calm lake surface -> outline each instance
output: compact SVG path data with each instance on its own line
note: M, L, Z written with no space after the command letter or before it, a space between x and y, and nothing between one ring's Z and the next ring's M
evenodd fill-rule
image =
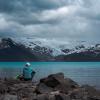
M67 77L71 78L80 84L88 84L96 87L100 89L100 62L31 62L31 67L36 71L35 80L37 80L46 76L53 73L62 72L66 75L64 76ZM13 77L13 78L17 76L17 75L22 73L22 70L25 64L25 62L0 62L0 77L2 78L6 77L10 78L8 77Z

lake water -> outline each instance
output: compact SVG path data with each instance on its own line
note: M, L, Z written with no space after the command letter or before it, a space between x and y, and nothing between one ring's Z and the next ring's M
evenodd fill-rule
M46 76L53 73L62 72L66 75L64 76L67 77L71 78L80 84L88 84L94 86L98 88L100 88L100 62L32 62L31 64L33 69L36 71L35 80L37 80ZM25 64L25 62L0 62L0 77L4 78L5 77L17 77L15 76L22 73L22 70Z

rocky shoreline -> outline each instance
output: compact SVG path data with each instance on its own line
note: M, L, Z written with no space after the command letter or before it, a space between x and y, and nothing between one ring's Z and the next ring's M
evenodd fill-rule
M53 74L48 76L48 77L41 79L40 79L39 83L37 83L26 81L22 81L14 79L3 79L5 80L1 79L0 82L0 100L100 100L100 91L95 89L94 87L87 85L79 86L81 85L79 85L74 81L69 78L65 78L63 73L56 73L58 74Z

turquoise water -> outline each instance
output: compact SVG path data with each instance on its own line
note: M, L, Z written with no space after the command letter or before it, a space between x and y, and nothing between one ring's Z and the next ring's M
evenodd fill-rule
M62 72L66 75L64 76L67 77L71 78L80 84L88 84L93 86L97 86L95 87L100 88L100 62L32 62L31 64L33 69L37 72L36 73L34 80L37 80L46 76L53 73ZM25 64L25 62L0 62L0 77L4 78L5 77L15 77L17 75L22 73L22 70Z

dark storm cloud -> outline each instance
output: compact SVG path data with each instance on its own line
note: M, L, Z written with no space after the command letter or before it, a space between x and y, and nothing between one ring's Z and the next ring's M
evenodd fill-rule
M6 19L17 21L22 24L39 24L47 22L48 23L52 23L57 22L53 20L52 22L52 20L48 21L49 20L43 21L41 21L39 17L40 17L42 12L46 10L49 10L56 9L65 5L66 3L67 5L67 1L63 0L0 0L0 12L6 15L4 16L8 18Z
M64 37L65 41L73 39L78 40L84 40L88 41L90 38L95 41L97 40L99 35L100 36L99 32L100 20L100 11L97 9L100 9L100 1L94 0L0 0L0 36L8 36L6 35L15 36L34 36L44 38L53 38L57 39L58 38L63 39Z
M27 11L34 11L34 12L43 10L48 9L55 9L67 4L68 3L67 0L0 0L0 10L1 12L14 13L14 12L17 13L17 11L24 11L22 12Z

